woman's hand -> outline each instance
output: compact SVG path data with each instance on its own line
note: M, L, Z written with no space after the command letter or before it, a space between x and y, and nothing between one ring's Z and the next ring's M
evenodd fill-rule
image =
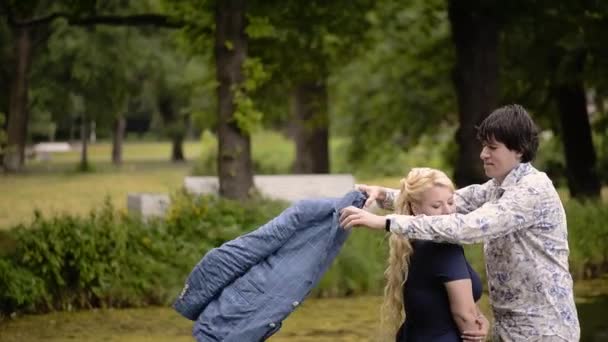
M467 342L480 341L485 341L490 327L490 324L486 317L482 314L479 314L475 322L476 322L480 329L473 331L464 331L461 337L462 337L463 341Z
M355 184L355 189L364 193L368 196L364 206L367 207L371 206L375 201L384 201L386 198L386 190L379 186L375 186L363 184Z
M340 225L346 229L351 228L358 225L364 226L373 229L384 229L386 221L386 218L383 216L379 216L353 206L350 206L343 209L340 214Z

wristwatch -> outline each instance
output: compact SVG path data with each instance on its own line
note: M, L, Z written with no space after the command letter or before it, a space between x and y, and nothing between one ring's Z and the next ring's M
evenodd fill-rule
M385 223L385 230L388 232L390 232L391 219L390 218L386 218Z

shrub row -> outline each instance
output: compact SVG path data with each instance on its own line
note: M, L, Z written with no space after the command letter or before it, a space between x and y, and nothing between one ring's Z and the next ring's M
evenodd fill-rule
M239 203L210 196L194 197L182 193L174 195L172 207L165 219L143 223L114 208L109 202L84 217L66 215L46 218L37 212L31 224L18 226L0 236L3 252L0 256L0 314L5 315L18 311L33 312L98 307L123 307L170 303L179 292L186 276L206 251L261 225L277 215L286 207L286 203L259 198L246 203ZM335 296L365 294L381 294L387 247L384 235L364 230L356 230L351 236L328 272L314 291L314 296ZM608 220L608 208L600 203L581 203L570 200L567 205L571 254L571 271L576 278L596 277L608 270L608 230L603 226ZM479 247L468 247L467 254L470 262L483 276L483 257Z

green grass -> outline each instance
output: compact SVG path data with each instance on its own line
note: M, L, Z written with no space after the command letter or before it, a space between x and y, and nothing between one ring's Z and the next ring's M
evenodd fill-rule
M0 229L6 229L18 223L25 223L32 219L34 210L37 209L46 214L65 212L77 214L84 214L103 203L105 197L109 197L118 208L126 208L126 201L128 192L159 192L168 193L180 187L183 182L183 178L189 173L189 168L185 165L179 165L174 167L137 169L133 170L127 169L98 173L58 173L12 176L4 176L0 177Z
M0 324L0 335L2 342L43 341L61 342L66 341L110 341L133 342L192 341L191 333L192 323L180 316L170 308L158 307L115 310L95 310L76 312L59 312L42 315L30 315ZM284 321L281 331L269 340L276 342L330 342L339 341L348 342L371 341L377 335L381 297L363 296L347 298L311 299L306 302ZM578 311L581 323L582 337L581 341L603 341L608 335L608 324L605 318L608 313L608 279L599 279L593 281L579 282L576 286ZM480 304L482 311L491 318L487 296L483 296Z
M191 332L192 323L179 315L169 308L146 308L144 309L110 310L101 310L31 316L23 317L0 326L0 333L3 342L32 341L122 341L127 342L154 341L192 341ZM381 297L355 297L350 298L312 299L307 301L283 322L283 328L269 340L277 342L327 342L342 341L347 342L370 341L377 334Z

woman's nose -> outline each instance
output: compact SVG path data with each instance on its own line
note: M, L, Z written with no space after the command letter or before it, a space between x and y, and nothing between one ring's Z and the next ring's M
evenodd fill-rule
M442 206L442 214L444 215L453 213L452 212L452 207L450 205L446 204L445 204L443 205Z

